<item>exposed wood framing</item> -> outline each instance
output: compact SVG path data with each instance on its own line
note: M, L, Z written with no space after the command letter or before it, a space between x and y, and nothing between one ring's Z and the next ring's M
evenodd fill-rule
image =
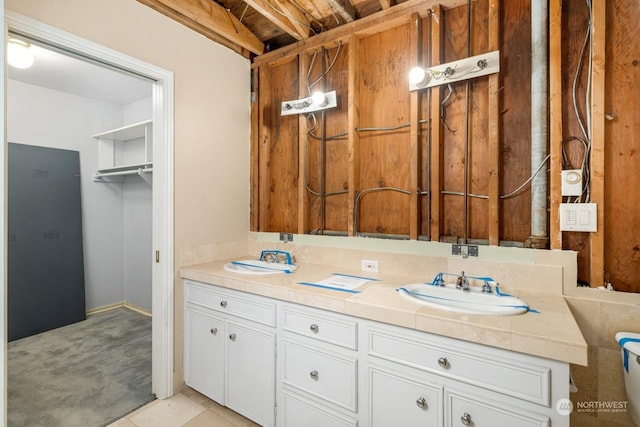
M379 0L379 2L383 10L388 9L391 7L391 0Z
M338 41L353 34L364 35L377 33L385 29L391 29L406 21L408 14L417 13L424 18L437 2L433 0L409 0L390 9L384 10L309 38L303 40L272 52L268 52L254 58L252 66L260 66L266 63L275 62L282 58L294 55L301 51ZM452 8L465 4L465 0L442 0L437 7Z
M409 235L411 240L415 240L419 237L420 221L419 197L420 181L419 167L421 158L420 153L420 130L419 91L414 91L410 93L410 142L409 146L410 152L410 182L415 190L411 192L409 206L410 214ZM417 13L412 16L412 23L413 27L411 37L411 50L412 54L411 61L412 64L422 64L421 57L422 24L421 19Z
M489 91L488 120L489 180L489 221L488 228L490 245L499 245L500 237L499 233L500 231L500 164L500 96L501 90L500 73L489 75L488 93ZM488 51L500 50L500 0L489 0L489 40Z
M602 0L592 2L592 62L591 119L592 132L591 137L591 202L597 203L597 213L598 231L591 234L590 273L590 286L595 287L604 284L604 205L605 153L605 63L606 19L606 2Z
M348 236L355 236L355 208L356 192L359 187L360 165L360 159L356 155L359 142L359 134L355 130L359 125L359 105L358 101L360 92L359 87L359 49L360 43L358 37L352 37L349 42L348 49L349 72L348 83L348 116L347 120L348 126L348 153L349 161L352 166L349 171L348 182L348 228L347 232Z
M270 192L269 184L271 180L269 164L270 160L270 129L271 123L269 115L265 114L268 108L271 97L269 78L270 71L263 67L259 69L260 95L258 98L258 107L260 112L261 120L259 128L259 139L257 148L259 160L259 194L258 199L260 203L258 223L257 231L266 231L269 223L269 218L270 213L268 196Z
M442 96L442 86L438 86L430 89L431 93L431 121L430 125L431 139L431 189L430 187L431 224L430 235L432 240L438 241L442 233L443 210L444 206L442 194L443 184L443 154L444 132L443 125L440 118L440 112ZM432 7L430 16L431 22L431 52L430 65L433 66L442 62L443 24L443 9L438 5Z
M251 230L259 230L260 190L259 184L260 174L255 172L260 170L259 165L260 154L259 149L259 136L260 132L259 124L264 122L261 114L260 101L260 80L258 70L252 70L253 91L251 95L252 99L251 108L251 150L250 155L251 169L255 173L252 173L250 178L251 192L251 197L250 201L251 205L250 214L250 218Z
M550 249L562 249L562 234L560 230L559 209L562 201L561 190L562 148L563 133L562 112L562 44L561 40L562 30L562 0L551 0L549 6L549 95L550 101L549 110L550 122L549 126L550 138L550 229Z
M308 38L311 29L310 22L306 15L297 7L289 1L274 0L280 10L287 14L291 23L296 29L299 35L304 39Z
M298 178L298 233L303 234L309 232L309 205L305 179L306 179L305 169L308 167L305 147L307 138L306 131L307 126L305 114L298 114L299 128L299 150L298 154L299 158L299 168L300 172ZM304 76L309 66L309 60L308 56L305 52L301 52L299 56L299 76ZM301 78L298 81L298 93L300 97L307 92L305 85L306 81Z
M241 53L243 49L258 55L264 53L264 44L238 20L235 16L218 4L209 0L137 0L140 2L198 32L215 41Z
M355 19L355 8L350 0L327 0L328 5L334 12L345 20L345 22L353 22Z
M296 39L299 40L309 37L309 29L300 28L300 26L295 26L292 22L284 16L278 5L274 5L270 0L244 0L248 5L252 7L271 22Z

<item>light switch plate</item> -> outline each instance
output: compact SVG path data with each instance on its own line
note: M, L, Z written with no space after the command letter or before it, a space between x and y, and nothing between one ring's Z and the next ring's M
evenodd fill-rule
M560 206L560 230L563 231L586 232L597 232L597 204L593 203L562 203Z

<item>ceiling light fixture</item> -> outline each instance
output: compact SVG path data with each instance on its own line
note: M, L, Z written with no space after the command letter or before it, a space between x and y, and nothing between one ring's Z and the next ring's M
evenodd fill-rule
M30 51L30 44L21 40L15 39L9 39L7 49L7 62L12 66L16 68L23 69L29 68L33 63L33 56Z
M336 91L326 92L316 91L309 97L293 101L286 101L282 102L281 111L281 115L288 115L308 113L327 109L337 107L337 96Z
M439 65L428 68L416 67L411 70L409 74L409 90L412 91L421 89L465 80L499 72L500 70L500 63L499 50L490 52Z

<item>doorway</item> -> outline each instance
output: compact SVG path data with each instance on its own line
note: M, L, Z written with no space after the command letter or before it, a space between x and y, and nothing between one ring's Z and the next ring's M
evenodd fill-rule
M153 81L152 96L152 120L154 128L153 142L154 166L152 193L152 253L148 254L148 262L152 264L152 309L153 315L152 354L152 389L158 398L163 399L173 394L173 220L172 212L173 200L173 78L172 73L110 49L25 17L4 10L5 27L10 32L33 40L72 56L77 56L101 65L132 74ZM2 329L6 329L6 311L0 322ZM5 347L1 361L6 365L6 337L4 337ZM2 374L3 393L6 393L6 377ZM2 248L2 256L6 267L6 249ZM2 402L6 402L6 396L2 396ZM3 152L6 153L6 140ZM6 193L2 197L6 202ZM6 228L6 216L3 220ZM1 171L6 177L6 170ZM0 168L4 169L4 161ZM5 32L5 39L9 36Z

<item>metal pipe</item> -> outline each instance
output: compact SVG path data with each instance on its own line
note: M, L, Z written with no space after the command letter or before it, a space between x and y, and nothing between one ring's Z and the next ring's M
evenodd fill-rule
M548 1L531 1L531 48L532 52L531 67L531 167L532 171L540 165L548 155L548 59ZM546 248L548 239L547 229L548 205L548 178L546 172L535 175L531 182L531 233L530 240L532 248Z

